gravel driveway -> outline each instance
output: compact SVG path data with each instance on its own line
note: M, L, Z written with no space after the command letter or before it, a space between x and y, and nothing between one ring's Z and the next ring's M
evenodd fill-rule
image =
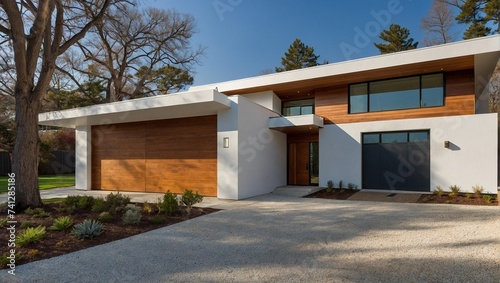
M496 282L500 282L500 208L454 205L410 204L302 199L267 195L244 201L232 202L229 209L195 219L111 243L70 254L17 267L15 276L10 276L3 269L0 278L3 282Z

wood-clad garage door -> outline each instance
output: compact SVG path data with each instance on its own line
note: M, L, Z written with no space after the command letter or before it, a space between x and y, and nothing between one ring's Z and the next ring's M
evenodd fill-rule
M165 192L169 190L175 193L182 193L186 188L196 191L205 196L217 196L217 119L215 115L202 117L175 119L97 126L92 126L92 189L146 192Z

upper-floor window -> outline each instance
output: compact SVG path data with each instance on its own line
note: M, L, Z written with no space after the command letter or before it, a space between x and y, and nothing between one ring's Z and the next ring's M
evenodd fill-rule
M282 111L282 115L285 116L293 116L310 114L314 114L314 99L303 99L305 100L301 100L289 101L283 102Z
M349 85L349 113L377 112L382 111L429 107L440 106L444 106L444 76L442 72L437 74L424 75L401 78L361 83L353 84Z

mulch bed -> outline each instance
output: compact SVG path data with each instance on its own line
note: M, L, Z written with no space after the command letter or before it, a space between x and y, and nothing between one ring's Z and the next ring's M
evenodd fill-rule
M472 195L468 197L466 194L460 194L456 196L449 196L448 194L444 194L440 196L433 194L424 194L419 198L418 203L431 203L452 204L475 205L494 206L498 206L498 200L496 199L496 195L491 195L493 198L493 200L489 202L485 201L481 196Z
M304 197L309 198L321 198L328 199L345 200L359 191L356 190L344 189L335 189L331 192L327 192L326 189L324 189Z
M181 222L190 219L218 211L218 209L206 208L193 208L191 215L187 218L187 213L183 212L182 207L180 212L172 216L168 216L164 214L159 214L165 218L165 222L158 224L152 224L149 220L158 214L156 212L151 214L142 213L142 219L138 225L128 225L124 224L121 218L122 214L117 214L114 219L108 222L104 222L104 232L100 235L92 239L84 240L77 239L70 234L71 229L64 231L51 231L48 229L52 224L53 219L62 216L68 216L68 214L59 212L55 209L59 207L59 203L48 203L42 208L52 216L45 218L38 218L22 213L16 214L15 220L17 221L16 230L17 236L24 230L20 226L22 222L28 221L36 226L41 225L46 226L46 235L41 241L23 246L15 248L19 258L16 259L16 265L18 265L49 258L103 244L135 235ZM75 224L81 223L84 219L98 219L99 213L93 212L89 209L81 211L69 216L73 219ZM8 253L10 248L7 245L9 237L8 231L2 227L3 232L0 236L0 255ZM3 264L0 268L7 268Z

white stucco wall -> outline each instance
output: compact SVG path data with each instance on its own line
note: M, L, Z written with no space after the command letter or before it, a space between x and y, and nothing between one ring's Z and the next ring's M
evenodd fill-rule
M76 155L75 160L75 185L76 189L83 190L91 190L91 145L92 147L91 138L91 126L78 126L75 130L75 151Z
M268 119L278 115L272 111L240 96L230 96L232 102L231 109L220 111L218 115L218 198L227 199L242 199L271 192L278 186L286 184L286 134L268 129ZM223 137L229 137L229 148L223 148Z
M282 106L281 99L272 91L265 91L263 92L259 92L255 93L245 94L244 97L249 100L265 107L279 114L281 114L281 110Z
M356 184L361 188L362 177L361 172L361 134L368 132L403 131L410 130L430 130L430 152L431 182L430 186L432 190L438 185L447 191L450 185L459 185L463 191L472 192L472 185L482 185L488 193L496 193L497 189L498 144L497 125L497 114L483 114L479 115L471 115L431 118L359 123L332 125L326 125L319 133L320 157L320 185L325 185L330 178L336 182L341 179L346 184L350 182ZM444 141L450 141L452 145L451 149L444 148Z

